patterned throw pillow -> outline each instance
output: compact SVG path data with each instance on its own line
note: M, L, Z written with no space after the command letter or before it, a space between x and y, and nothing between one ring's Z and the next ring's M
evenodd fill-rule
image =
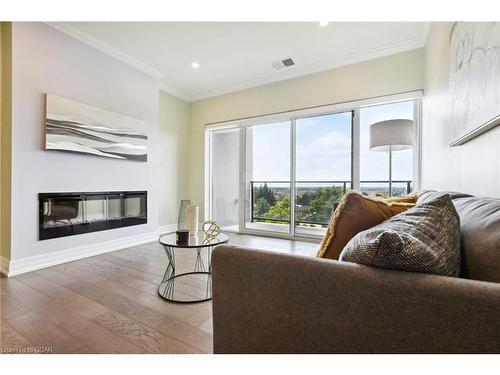
M449 276L458 276L460 271L460 246L459 217L449 195L444 195L411 208L404 212L394 216L382 223L358 234L350 240L341 253L340 260L344 261L389 269Z
M390 200L379 198L369 197L353 191L345 194L335 211L319 249L317 256L330 259L337 260L345 245L358 233L381 223L385 220L414 206L416 201L416 196L395 197Z

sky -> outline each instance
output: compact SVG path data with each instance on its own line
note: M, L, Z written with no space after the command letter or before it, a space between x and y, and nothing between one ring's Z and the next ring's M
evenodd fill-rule
M351 180L351 112L347 112L300 119L296 120L296 176L298 181L326 181ZM283 122L270 125L259 125L246 129L252 133L252 146L253 180L262 181L286 181L290 179L290 122ZM373 123L387 119L402 118L413 119L413 102L410 101L362 108L360 112L361 154L360 164L361 180L388 180L388 154L384 152L369 151L369 126ZM393 180L412 180L412 150L393 152Z

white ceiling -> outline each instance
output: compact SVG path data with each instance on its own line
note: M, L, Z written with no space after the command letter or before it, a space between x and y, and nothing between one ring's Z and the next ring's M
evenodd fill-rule
M427 22L332 22L323 28L317 22L102 22L57 22L50 25L127 63L159 79L163 90L190 101L213 96L320 71L422 47L425 41L429 27ZM295 66L276 71L271 65L274 61L290 57L296 62ZM199 69L193 69L190 64L195 61L200 63Z

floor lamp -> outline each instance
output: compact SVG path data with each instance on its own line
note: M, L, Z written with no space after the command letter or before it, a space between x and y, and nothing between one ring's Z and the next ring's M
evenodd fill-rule
M408 149L413 147L414 132L413 129L413 121L406 119L393 119L375 123L370 126L370 150L388 152L389 156L389 196L392 196L392 152Z

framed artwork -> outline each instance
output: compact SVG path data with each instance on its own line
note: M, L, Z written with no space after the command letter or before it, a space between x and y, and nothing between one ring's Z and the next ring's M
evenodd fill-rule
M137 119L54 95L46 94L45 143L46 150L55 150L90 154L109 158L142 161L147 161L147 135L143 132L146 127L145 122Z
M449 60L450 64L449 75L451 103L451 123L453 131L451 146L461 145L500 124L500 22L456 22L452 30L450 40Z

